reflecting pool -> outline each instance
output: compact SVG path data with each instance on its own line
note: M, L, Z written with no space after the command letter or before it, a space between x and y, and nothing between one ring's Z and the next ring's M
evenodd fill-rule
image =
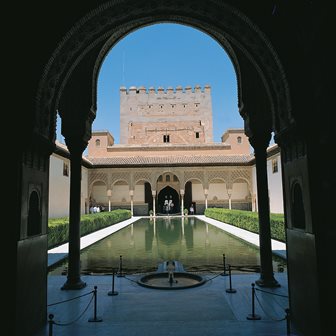
M212 225L193 217L160 217L158 218L142 218L125 228L101 240L85 249L81 252L81 270L83 274L110 274L113 270L118 271L120 258L122 255L122 270L127 273L148 272L155 271L160 263L167 260L176 260L183 264L185 271L223 271L223 253L225 257L225 263L232 265L232 272L249 271L258 271L260 263L259 249L239 239ZM275 272L286 263L281 258L273 256L273 266ZM49 272L49 274L63 274L67 266L66 260L60 266Z

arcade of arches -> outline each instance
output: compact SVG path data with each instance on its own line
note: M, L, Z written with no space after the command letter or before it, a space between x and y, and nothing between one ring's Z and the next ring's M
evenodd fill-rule
M121 208L129 208L134 215L147 215L151 209L154 214L164 214L168 212L166 205L170 203L169 214L181 214L184 209L188 210L192 204L196 214L203 214L206 207L221 207L233 209L252 210L252 200L253 196L250 167L226 167L223 172L223 167L174 168L162 174L162 168L155 169L141 168L134 169L130 168L117 168L95 169L89 172L89 186L90 204L100 205L109 210ZM228 180L222 179L224 174ZM103 181L110 181L108 185Z
M325 161L334 151L334 107L330 108L332 92L326 77L330 74L330 43L324 45L327 22L320 7L313 8L312 1L238 1L228 0L138 1L132 0L106 1L86 2L74 4L62 0L48 4L36 1L17 6L13 12L18 14L14 23L30 38L22 39L12 38L17 50L11 53L20 57L18 64L25 68L20 75L20 86L25 90L18 91L16 85L12 86L16 99L12 101L14 113L9 114L10 125L17 125L17 132L23 140L20 146L13 148L15 158L9 163L14 166L15 196L10 200L14 207L8 251L14 261L6 272L14 278L9 288L15 296L15 307L6 320L11 321L12 335L29 336L46 324L47 268L48 172L50 156L55 147L55 127L57 110L62 118L62 131L70 154L71 166L70 243L69 266L68 289L83 288L79 273L79 225L81 158L91 136L91 129L97 109L97 80L101 62L114 44L129 33L146 25L162 22L175 22L198 28L213 37L229 54L237 73L239 111L244 120L245 132L255 152L258 187L258 200L262 272L261 284L274 286L274 280L268 267L270 258L268 193L265 167L266 151L272 131L281 150L286 222L289 296L292 322L303 335L327 335L334 329L332 309L335 297L329 285L333 277L330 256L334 255L335 221L331 214L335 177L332 169L326 169Z

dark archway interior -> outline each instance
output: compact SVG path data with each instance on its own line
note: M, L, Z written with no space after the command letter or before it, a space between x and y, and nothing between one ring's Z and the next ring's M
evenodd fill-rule
M167 186L161 190L158 195L158 212L164 214L171 214L180 213L180 207L179 196L175 189L174 189L169 186Z
M144 185L145 189L145 203L149 204L148 205L148 211L153 210L153 202L152 191L150 183L146 182L145 183Z

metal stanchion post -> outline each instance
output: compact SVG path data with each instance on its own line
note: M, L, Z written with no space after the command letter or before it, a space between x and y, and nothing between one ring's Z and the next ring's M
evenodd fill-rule
M223 272L222 276L227 276L228 274L226 272L226 258L224 253L223 255Z
M53 326L54 322L53 320L54 316L53 314L49 314L49 322L48 320L49 328L49 334L47 335L52 336L53 334Z
M109 296L113 296L118 295L118 292L114 290L114 283L115 275L115 271L113 268L112 273L112 291L109 291L108 294Z
M100 322L104 320L100 317L97 317L97 286L94 286L94 314L93 318L91 318L87 321L90 322Z
M256 284L252 283L252 314L249 314L247 317L248 320L259 320L262 318L259 315L255 314L255 285Z
M119 272L117 276L118 277L123 277L124 276L122 272L122 257L120 254Z
M287 331L287 335L290 336L290 312L289 308L287 308L285 309L286 315L286 323Z
M230 288L225 290L227 291L225 292L230 293L236 293L236 289L233 289L232 286L231 271L231 266L230 264L228 265L229 271L229 280Z

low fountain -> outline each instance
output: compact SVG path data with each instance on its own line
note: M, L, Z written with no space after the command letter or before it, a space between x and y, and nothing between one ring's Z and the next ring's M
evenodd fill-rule
M174 260L170 260L159 264L157 271L153 273L148 274L144 276L139 280L138 279L138 284L145 287L157 289L182 289L194 287L204 284L205 280L202 276L186 272L180 262Z

